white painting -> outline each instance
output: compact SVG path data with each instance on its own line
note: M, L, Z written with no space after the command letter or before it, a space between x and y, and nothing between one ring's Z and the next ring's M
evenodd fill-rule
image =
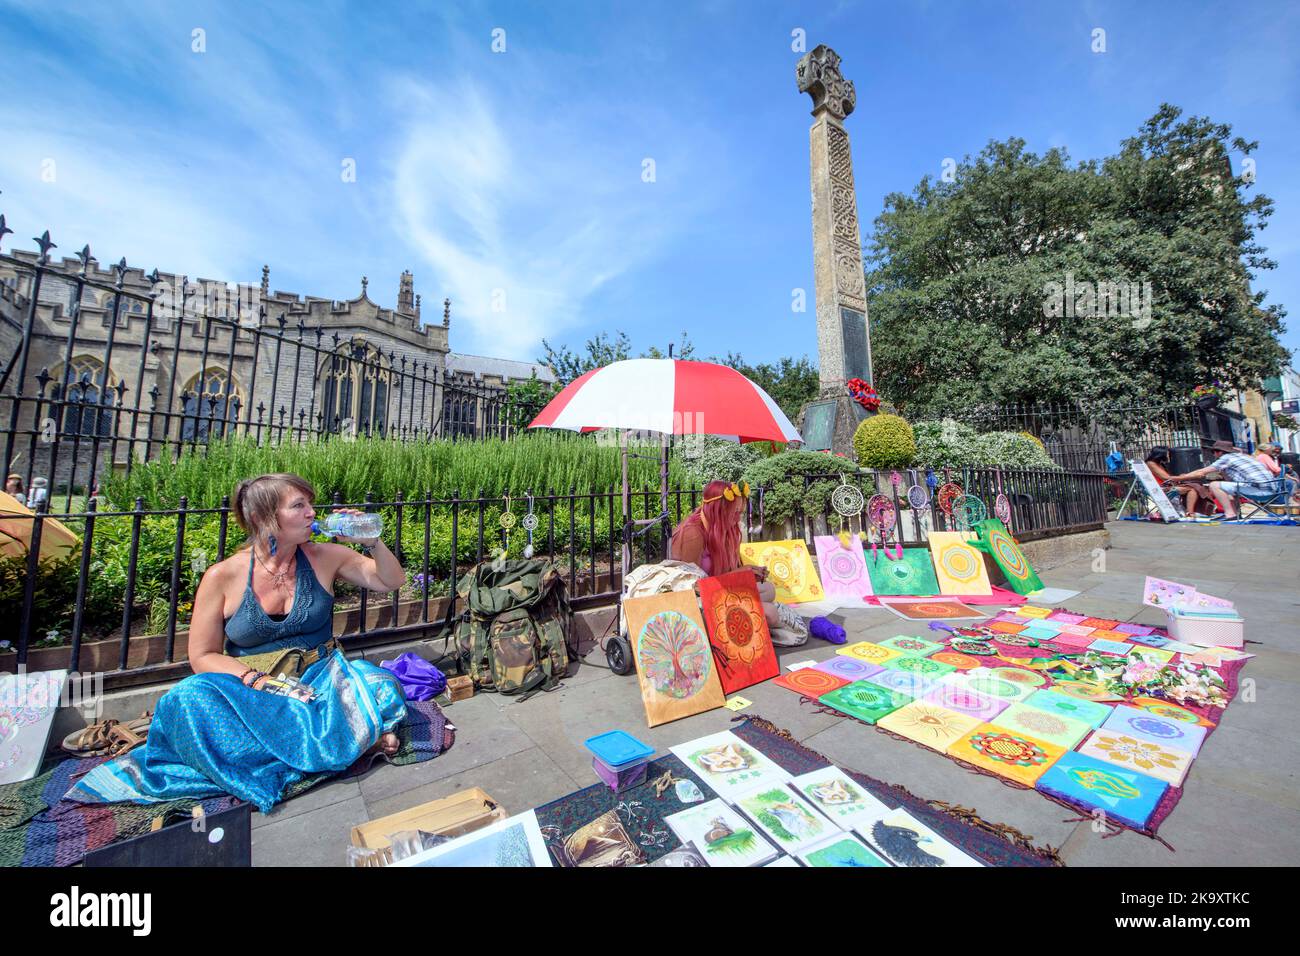
M49 741L49 737L68 673L67 669L29 673L0 675L0 784L14 783L30 779L39 772Z
M851 828L860 823L869 824L891 812L889 807L874 797L839 768L832 766L795 777L791 785L818 810L841 827Z
M530 810L494 823L448 842L391 864L396 867L549 867L553 865L534 812Z
M666 817L665 821L676 836L684 843L693 843L710 867L740 867L761 866L777 856L777 851L764 837L757 827L720 799L714 799Z
M857 833L894 865L906 867L976 867L984 865L943 838L902 809L896 809L867 827L854 827Z

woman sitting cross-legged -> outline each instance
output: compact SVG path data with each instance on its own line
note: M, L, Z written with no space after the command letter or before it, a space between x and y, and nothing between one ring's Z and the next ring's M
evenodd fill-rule
M156 801L229 793L253 803L264 812L281 799L285 787L312 773L344 771L370 750L394 754L399 744L393 730L407 715L401 684L392 673L364 661L348 661L332 638L334 583L340 579L375 591L392 591L404 584L405 572L381 540L338 539L371 550L369 558L341 544L311 542L315 489L296 474L270 474L238 484L231 509L248 536L250 546L211 566L203 575L194 603L187 650L195 674L181 681L159 700L146 744L91 771L67 796L83 802ZM279 681L282 674L297 681Z

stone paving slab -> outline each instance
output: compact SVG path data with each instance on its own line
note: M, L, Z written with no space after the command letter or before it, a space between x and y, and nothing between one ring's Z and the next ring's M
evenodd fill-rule
M1147 574L1183 581L1236 601L1247 620L1248 649L1257 656L1243 669L1242 697L1232 703L1189 774L1183 797L1160 831L1176 851L1129 831L1106 840L1087 822L1070 822L1071 812L1033 792L1012 789L993 778L970 773L945 757L846 719L818 714L794 693L768 683L739 692L755 704L739 716L763 715L809 746L845 766L909 788L915 795L974 807L986 820L1009 824L1055 847L1070 865L1133 866L1300 864L1300 790L1296 779L1300 748L1291 729L1292 715L1300 711L1300 603L1295 586L1300 559L1300 530L1267 526L1202 528L1134 522L1111 522L1111 544L1100 572L1092 556L1077 557L1041 574L1046 584L1083 592L1065 604L1080 611L1144 623L1163 623L1163 614L1140 603L1140 589ZM431 762L405 767L380 766L358 781L331 784L289 802L266 817L255 815L254 862L259 865L340 865L351 825L478 785L515 813L596 782L583 739L614 727L628 730L663 752L671 745L732 726L733 713L723 709L647 730L636 677L618 677L605 668L603 652L595 648L559 690L524 701L484 694L448 707L446 716L459 729L455 748ZM854 642L929 631L881 610L847 610L836 615ZM804 648L779 649L780 660L827 659L835 648L812 639Z

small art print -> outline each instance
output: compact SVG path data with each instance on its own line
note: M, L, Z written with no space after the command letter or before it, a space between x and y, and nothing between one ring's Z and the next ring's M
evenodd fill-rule
M756 789L737 798L736 806L751 819L780 847L788 853L795 854L828 837L836 834L840 828L818 812L805 800L787 786L775 785Z
M722 798L730 800L741 793L763 784L783 783L791 775L731 732L725 731L672 747L671 752L680 759Z
M958 599L941 597L921 599L895 596L882 596L877 599L878 603L903 619L918 621L945 620L973 620L985 617L986 613L963 603Z

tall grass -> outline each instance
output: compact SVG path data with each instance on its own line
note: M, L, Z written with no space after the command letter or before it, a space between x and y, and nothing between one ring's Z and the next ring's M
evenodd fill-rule
M143 498L147 508L176 508L181 496L187 496L190 507L217 507L239 481L262 474L281 472L297 473L313 484L322 500L338 492L344 501L360 502L368 492L378 501L393 500L399 490L407 499L431 492L435 498L450 498L455 490L462 496L531 492L608 490L622 482L618 448L597 443L593 437L537 431L509 439L415 443L376 438L332 438L322 441L258 446L254 440L242 438L211 442L205 447L133 466L129 475L114 475L104 483L104 493L116 508L130 508L137 496ZM652 460L631 459L628 476L632 487L659 487L658 463ZM670 460L670 482L689 488L692 480L674 458Z

